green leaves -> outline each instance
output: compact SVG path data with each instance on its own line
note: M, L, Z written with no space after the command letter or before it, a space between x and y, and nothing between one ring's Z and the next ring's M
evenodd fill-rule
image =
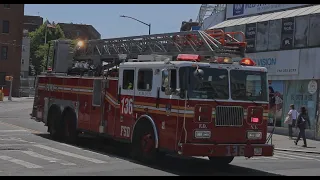
M51 43L51 45L49 55L49 66L52 66L53 49L52 40L64 39L65 37L64 33L60 27L58 25L53 28L51 27L47 27L47 23L48 21L47 20L44 24L39 27L36 31L32 32L29 33L30 41L30 59L35 70L36 74L38 74L42 71L43 71L46 65L48 51L49 45L47 44ZM45 41L46 31L47 31L46 43Z

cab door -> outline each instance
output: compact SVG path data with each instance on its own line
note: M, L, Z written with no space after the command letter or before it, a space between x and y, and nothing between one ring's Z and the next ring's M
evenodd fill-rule
M115 133L115 137L117 137L123 139L130 140L131 138L132 125L133 117L134 99L135 76L135 68L120 68L119 80L118 87L118 103L120 104L120 108L119 113L120 113L119 118L116 119Z

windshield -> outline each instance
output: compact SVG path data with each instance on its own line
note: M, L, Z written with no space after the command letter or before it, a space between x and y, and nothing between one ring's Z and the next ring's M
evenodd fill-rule
M193 73L195 72L196 68L192 67L182 67L179 71L180 83L180 87L185 87L181 89L186 89L188 86L188 94L189 98L206 99L228 99L229 97L228 71L225 69L219 69L207 67L201 67L199 68L203 70L203 77L201 80L195 77Z
M231 70L230 72L231 86L231 98L234 100L264 101L268 101L267 78L266 72L247 71L239 70Z

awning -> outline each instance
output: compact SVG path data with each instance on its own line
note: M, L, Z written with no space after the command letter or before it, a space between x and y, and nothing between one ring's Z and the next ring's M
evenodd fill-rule
M241 18L227 20L209 28L210 29L219 29L227 27L235 26L254 23L267 21L281 19L285 18L303 16L312 14L316 14L320 13L320 5L315 5L311 6L300 8L289 10L271 13L253 16Z

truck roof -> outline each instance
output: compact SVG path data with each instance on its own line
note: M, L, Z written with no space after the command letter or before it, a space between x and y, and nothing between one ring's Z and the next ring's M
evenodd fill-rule
M120 64L119 67L122 68L160 68L169 67L175 65L176 67L180 67L191 66L194 64L196 64L200 66L206 66L210 65L211 68L220 68L233 69L235 68L243 70L254 71L260 71L267 72L267 68L258 66L243 66L236 62L232 64L225 64L209 63L201 62L181 61L170 61L169 65L162 61L156 62L152 62L148 61L150 62L125 62Z

